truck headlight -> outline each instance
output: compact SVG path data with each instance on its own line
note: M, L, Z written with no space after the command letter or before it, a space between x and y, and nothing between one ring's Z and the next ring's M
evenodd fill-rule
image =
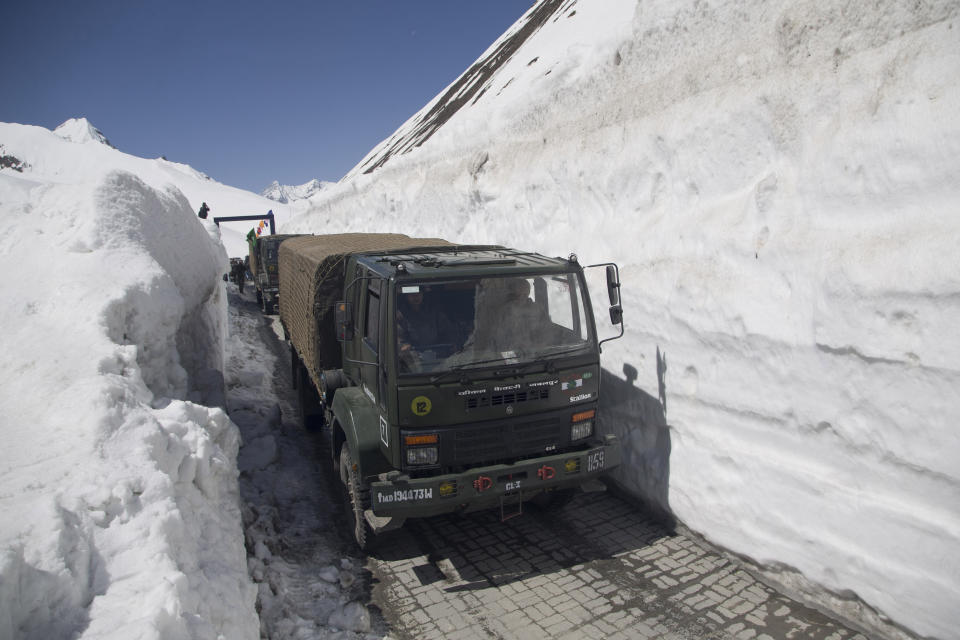
M571 428L571 441L579 440L588 437L592 434L592 421L589 420L573 424Z
M436 447L416 447L407 449L407 465L432 465L437 463L438 453Z
M585 438L592 435L593 427L593 419L596 413L595 408L590 410L579 412L572 415L571 420L572 424L571 429L571 442Z

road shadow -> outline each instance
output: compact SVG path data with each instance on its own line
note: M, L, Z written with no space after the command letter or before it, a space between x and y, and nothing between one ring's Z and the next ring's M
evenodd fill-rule
M656 397L636 385L638 370L630 364L623 364L623 378L606 369L601 369L601 383L599 428L602 433L613 433L619 438L622 448L622 463L611 477L616 492L640 505L669 528L675 527L676 521L669 504L670 458L672 446L666 411L666 354L656 351L658 388Z
M640 550L673 533L661 520L617 493L582 493L564 508L552 511L525 506L521 516L502 522L499 511L492 510L460 515L454 514L408 520L403 529L384 536L370 555L380 562L394 563L427 558L411 569L423 585L446 580L450 585L443 590L450 593L486 589L605 560Z

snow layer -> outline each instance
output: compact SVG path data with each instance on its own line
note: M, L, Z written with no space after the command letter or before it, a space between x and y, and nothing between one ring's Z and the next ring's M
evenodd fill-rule
M960 6L954 1L874 3L734 0L723 2L541 0L457 82L374 150L340 183L320 193L286 231L396 231L460 241L501 243L560 256L575 250L585 263L615 260L621 268L628 335L604 348L604 425L625 443L625 460L617 480L653 505L671 512L712 541L769 566L790 569L844 597L856 596L916 634L957 638L960 595L960 338L960 269L958 204L960 200Z
M238 430L222 409L226 298L222 276L227 261L216 225L197 219L194 203L171 180L204 199L219 192L229 198L236 190L213 186L187 166L128 157L88 134L94 127L74 120L56 135L42 128L0 124L3 151L24 161L26 170L0 169L0 211L8 229L0 249L0 270L4 275L0 346L0 432L4 439L0 465L0 638L257 638L256 590L248 578L237 488Z

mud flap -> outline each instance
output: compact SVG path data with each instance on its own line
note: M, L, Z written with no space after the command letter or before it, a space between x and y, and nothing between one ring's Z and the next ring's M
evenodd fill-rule
M376 516L371 509L366 509L363 516L375 534L380 534L380 533L397 529L403 526L406 518L402 517Z
M509 519L518 516L522 514L522 496L520 491L514 491L503 494L500 499L501 515L501 523Z

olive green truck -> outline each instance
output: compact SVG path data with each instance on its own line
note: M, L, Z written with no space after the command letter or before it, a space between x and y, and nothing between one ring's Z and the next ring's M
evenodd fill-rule
M344 484L352 534L361 548L369 548L378 533L401 526L406 518L499 507L503 519L519 513L527 499L551 508L564 503L578 490L603 490L600 478L619 464L621 455L616 436L596 433L600 380L600 346L583 269L575 257L553 258L498 246L469 246L396 234L341 234L290 237L279 245L280 320L291 348L293 378L304 425L327 430L335 470ZM618 268L606 263L606 277L611 321L623 336Z
M248 236L249 260L249 267L255 285L257 302L263 312L268 315L276 313L278 308L279 288L278 261L278 248L283 241L296 236L290 234L255 236L252 231Z

